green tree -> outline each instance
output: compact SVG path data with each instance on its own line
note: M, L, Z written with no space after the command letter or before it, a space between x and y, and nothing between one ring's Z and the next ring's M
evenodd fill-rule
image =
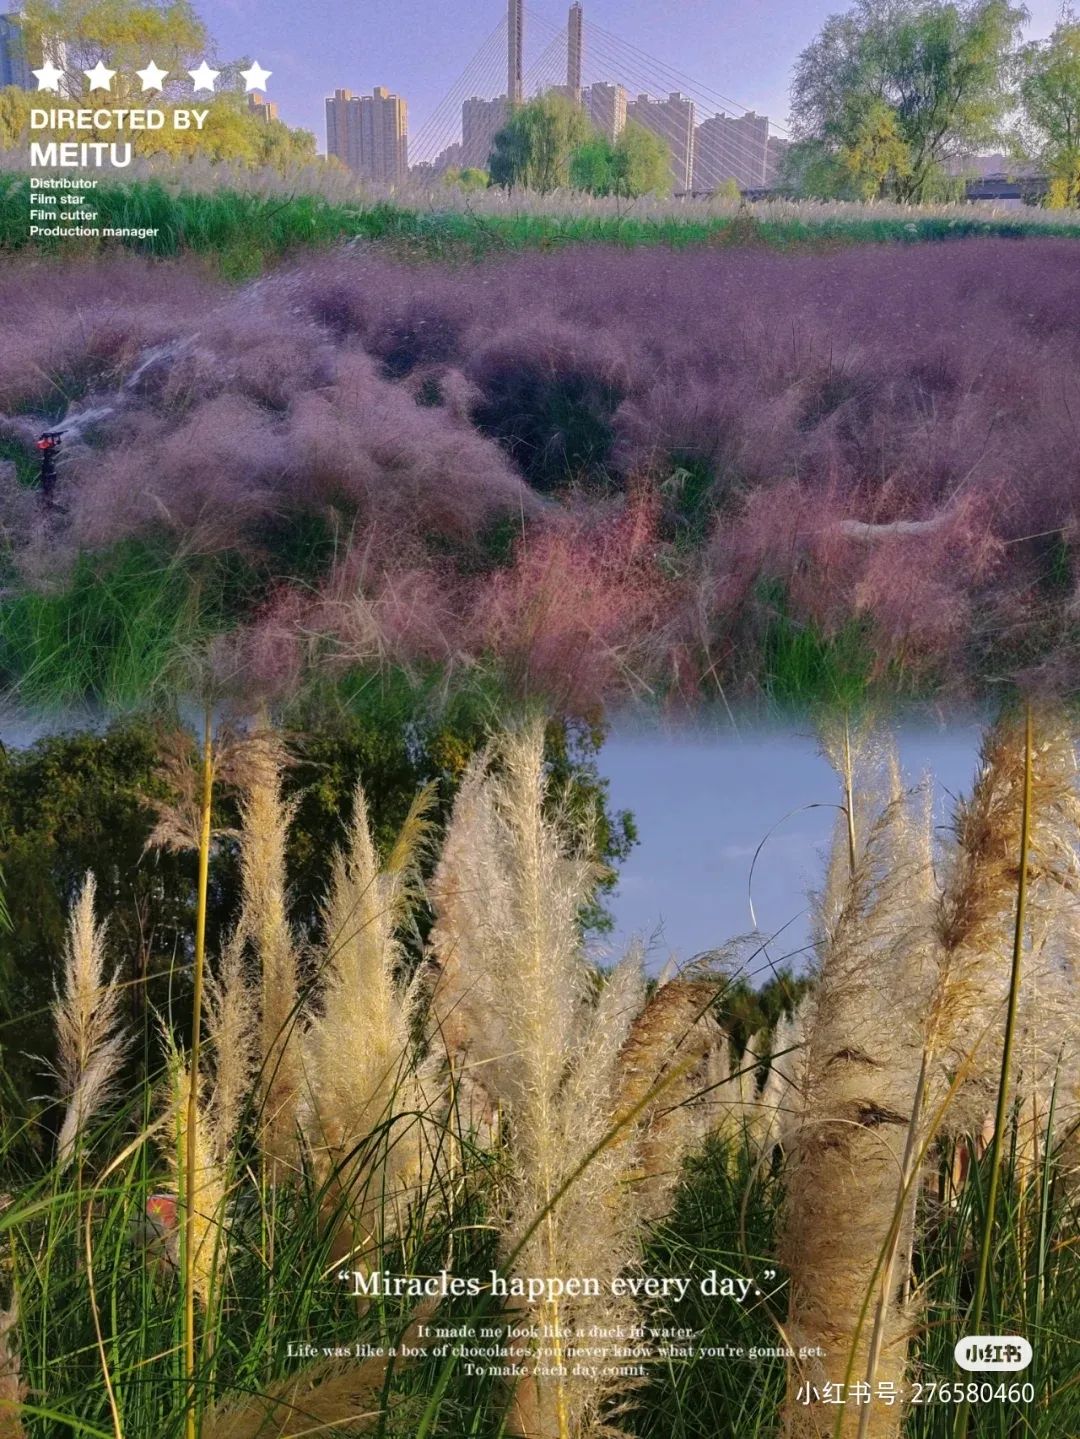
M50 54L65 74L64 88L68 96L76 99L89 91L85 72L101 61L116 71L108 103L139 101L144 97L134 69L145 67L151 60L171 74L166 94L180 81L190 90L186 70L212 55L209 33L189 0L26 0L21 19L29 51L33 54Z
M783 153L777 178L777 187L781 190L804 198L821 199L844 197L850 184L850 174L845 171L840 156L821 139L811 137L798 140L787 147Z
M572 188L596 195L604 195L612 193L614 147L611 141L599 132L594 132L573 153L570 163L570 184Z
M876 98L868 103L858 121L853 124L850 140L840 151L839 163L859 197L866 200L878 198L898 189L911 173L912 162L910 150L899 130L896 111Z
M729 178L720 182L712 192L712 199L730 203L738 203L741 199L741 191L737 180Z
M1070 11L1046 41L1029 44L1021 53L1022 73L1020 85L1021 114L1017 136L1021 154L1044 167L1050 179L1048 203L1057 208L1080 206L1080 20Z
M628 122L614 144L614 193L630 198L651 193L664 193L672 188L670 148L663 139L648 129L633 122Z
M96 874L101 917L107 917L110 952L129 988L132 1016L144 1017L147 1004L173 1012L181 1024L196 891L196 855L144 850L155 818L148 799L166 794L158 766L164 732L157 722L128 720L100 733L71 733L43 739L26 750L0 748L0 872L9 920L0 925L0 1086L5 1072L23 1092L42 1091L40 1057L49 1058L53 1041L49 1007L63 945L67 911L88 869ZM432 719L418 713L407 723L374 708L360 715L338 715L303 728L285 784L296 809L289 837L290 917L304 936L315 934L329 866L358 778L364 783L378 844L391 844L418 789L432 781L437 787L436 822L445 823L468 759L487 737L486 720L477 714ZM547 730L547 756L555 792L571 822L588 831L607 874L599 898L582 920L595 931L611 927L601 896L615 885L615 868L635 842L632 816L612 810L598 764L601 730L555 720ZM235 917L240 890L239 856L228 832L216 842L209 900L208 939L214 949ZM222 785L216 797L215 825L227 832L237 825L236 798Z
M967 3L947 3L943 0L859 0L851 10L829 18L817 39L800 55L792 85L792 125L797 139L812 145L800 156L817 184L829 179L838 193L866 193L868 186L901 201L919 203L935 198L944 188L947 162L1000 139L1008 106L1018 35L1026 11L1003 0L971 0Z
M447 188L458 188L468 192L483 190L489 186L489 176L487 172L477 167L461 167L451 166L443 173L442 182Z
M575 151L590 139L591 127L582 110L564 96L546 95L516 109L505 127L495 135L489 165L491 183L508 188L516 186L545 193L569 185L571 160Z
M598 195L615 195L630 199L649 193L663 193L671 187L670 151L665 142L646 128L630 122L614 142L595 130L571 155L569 180L572 187Z
M32 102L30 92L14 85L0 89L0 151L12 149L23 142L29 131L29 114Z
M75 100L103 99L99 92L89 92L85 71L101 61L116 72L104 106L149 102L166 112L193 103L187 71L212 54L211 38L188 0L28 0L21 19L30 52L50 54L64 72L66 95ZM174 130L170 121L162 130L134 132L130 137L135 153L146 158L186 159L199 152L213 160L272 166L281 170L316 159L316 139L310 132L291 129L278 120L263 121L249 109L239 72L249 61L213 62L220 72L215 94L196 96L198 108L210 111L201 130ZM33 94L14 88L0 92L0 149L27 144ZM169 73L163 91L144 94L135 71L151 60ZM53 130L51 138L117 138L113 132Z

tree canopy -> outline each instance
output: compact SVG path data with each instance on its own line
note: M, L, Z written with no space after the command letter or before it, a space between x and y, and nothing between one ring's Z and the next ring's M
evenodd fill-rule
M181 80L187 85L186 69L213 58L209 33L189 0L26 0L20 18L29 54L47 54L65 74L64 91L74 98L86 89L85 71L102 61L118 72L113 80L110 102L127 102L141 97L141 86L133 71L151 61L169 72L173 82Z
M221 73L214 95L198 96L198 108L210 111L201 130L174 130L170 122L160 131L135 131L129 136L135 153L144 158L188 159L197 152L212 159L283 168L316 160L316 136L274 120L265 120L249 108L239 73L249 62L247 58L227 63L214 60L212 39L188 0L28 0L19 18L30 55L48 55L64 73L64 95L75 100L91 97L85 72L101 61L116 71L105 106L137 104L147 101L135 72L151 60L169 73L163 89L150 95L155 107L167 111L193 102L187 70L208 58ZM40 102L35 93L15 87L0 90L0 148L11 149L28 142L30 107ZM114 134L53 129L50 138L115 138Z
M972 0L968 3L946 3L942 0L859 0L849 11L828 18L818 38L799 56L792 86L792 126L799 144L788 164L811 192L886 197L919 203L938 197L946 181L946 163L1000 140L1011 97L1010 84L1024 10L1003 0Z
M1071 12L1055 29L1049 39L1027 45L1021 53L1022 71L1020 86L1021 114L1018 131L1020 153L1043 166L1050 179L1049 203L1055 207L1080 206L1080 20Z
M640 125L629 121L615 141L596 131L572 154L570 162L570 184L575 188L599 195L614 195L629 198L651 193L663 193L671 188L670 150L662 138Z
M515 109L508 122L494 137L489 166L491 183L507 187L518 186L545 193L568 186L572 154L591 138L592 128L583 111L562 95L548 94Z
M542 193L568 187L599 195L637 196L670 189L670 156L666 142L643 127L629 122L614 141L594 128L580 107L561 94L548 94L519 107L494 138L489 169L492 184L533 189Z

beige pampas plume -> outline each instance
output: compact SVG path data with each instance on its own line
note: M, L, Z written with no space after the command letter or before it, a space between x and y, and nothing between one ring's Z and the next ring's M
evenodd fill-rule
M429 1140L428 1123L438 1099L431 1066L414 1062L420 986L403 982L400 934L419 896L418 859L429 833L430 789L418 795L385 865L379 866L363 788L357 785L347 846L335 855L329 894L324 909L325 945L320 1010L303 1039L306 1084L302 1125L339 1228L336 1255L351 1251L357 1267L370 1262L387 1237L400 1226L422 1187Z
M805 995L791 1015L782 1015L769 1038L769 1065L759 1101L762 1116L760 1140L763 1149L778 1144L785 1149L798 1128L803 1110L807 1083L806 1072L806 1026L809 1001Z
M204 1417L201 1429L201 1439L303 1439L316 1435L355 1435L375 1426L382 1412L381 1391L386 1376L387 1362L385 1358L372 1358L360 1363L323 1362L265 1386L260 1393L222 1403Z
M1016 1137L1013 1167L1019 1189L1039 1178L1048 1151L1058 1153L1068 1175L1074 1168L1077 1124L1080 1117L1080 1017L1075 966L1080 944L1075 900L1070 887L1058 907L1034 936L1025 964L1020 991L1013 1070ZM1075 1179L1066 1181L1074 1189Z
M726 1092L730 1064L727 1040L711 1011L719 990L717 981L703 978L672 979L658 987L634 1021L620 1055L618 1104L621 1112L637 1111L634 1185L643 1216L656 1219L668 1211L684 1158L710 1127L719 1129L738 1107L736 1097ZM727 1083L718 1082L721 1068Z
M218 1147L212 1117L200 1094L195 1110L194 1154L195 1158L191 1270L194 1292L208 1309L227 1260L226 1184L222 1167L214 1155ZM178 1194L185 1195L184 1170L188 1154L191 1069L166 1035L169 1084L161 1142Z
M60 1096L67 1106L58 1141L58 1163L68 1164L91 1119L111 1099L127 1042L120 1023L120 990L116 973L107 979L105 972L105 926L95 922L96 881L89 872L69 916L63 961L62 979L52 1008L57 1040L57 1071L60 1082Z
M387 1411L382 1398L390 1362L387 1355L376 1355L362 1361L323 1360L259 1387L259 1392L236 1397L218 1404L203 1417L199 1439L307 1439L311 1436L327 1434L355 1435L375 1426ZM430 1301L418 1307L394 1347L399 1355L407 1349L417 1354L426 1346L422 1323L431 1317L434 1307ZM389 1432L405 1434L400 1418L395 1414ZM398 1359L398 1367L408 1362Z
M27 1392L21 1378L19 1354L14 1341L15 1328L18 1322L18 1302L16 1294L7 1310L0 1309L0 1439L25 1439L25 1431L20 1416L21 1408Z
M845 885L836 880L818 926L816 979L806 1016L804 1105L787 1141L786 1190L779 1253L791 1281L787 1337L792 1345L820 1347L826 1357L803 1364L793 1373L784 1431L794 1439L831 1435L837 1420L833 1407L796 1402L796 1385L864 1378L874 1332L870 1303L898 1213L898 1184L914 1115L922 1035L903 1019L920 1013L933 911L925 834L928 812L913 812L894 779L874 818L867 818L853 845L845 815L839 823L835 847L850 871ZM895 1276L889 1282L878 1333L876 1376L899 1384L904 1376L910 1321L899 1296L900 1283ZM840 1434L890 1439L901 1431L900 1406L872 1405L868 1416L850 1405L840 1419ZM903 1248L913 1220L913 1203L901 1205L896 1241Z
M215 1158L220 1165L226 1163L253 1088L257 1067L259 1015L257 998L245 965L245 934L238 928L226 941L217 972L208 975L206 1024L208 1045L213 1059L214 1079L212 1103Z
M938 972L928 1022L928 1047L966 1073L967 1083L950 1111L950 1127L977 1133L992 1105L1007 990L1019 875L1024 774L1024 727L1010 714L997 723L984 739L979 770L971 797L956 808L955 834L937 914ZM1029 933L1045 923L1075 881L1076 841L1080 812L1075 788L1076 758L1065 717L1045 712L1036 718L1031 783L1031 828L1028 852L1028 899Z
M299 1002L299 958L287 915L286 842L294 807L283 799L282 780L289 756L281 738L262 715L243 736L220 730L213 744L212 773L214 780L231 782L239 793L240 829L213 828L212 839L233 838L238 841L242 890L241 913L233 943L245 942L258 965L256 1050L263 1148L270 1160L272 1181L294 1172L298 1161L297 1108L301 1079L298 1045L295 1040ZM203 758L192 736L181 729L162 738L158 774L170 797L151 801L158 818L146 846L181 852L200 849ZM234 1104L239 1076L225 1074L224 1103ZM239 987L233 985L234 1000L247 1004ZM228 1060L246 1063L247 1049ZM218 984L217 1003L223 994Z
M503 1207L502 1263L516 1276L592 1276L600 1278L600 1296L547 1297L530 1306L523 1298L510 1317L546 1325L554 1338L544 1345L566 1364L566 1376L530 1373L513 1387L506 1432L529 1439L561 1439L603 1432L606 1402L626 1381L614 1378L614 1365L593 1357L596 1374L573 1373L574 1329L634 1322L636 1305L610 1294L609 1280L636 1261L642 1218L633 1187L624 1181L633 1159L633 1123L620 1124L621 1058L644 994L640 958L634 954L600 984L582 949L578 919L593 890L598 869L587 856L570 848L558 816L551 816L540 723L502 738L470 768L455 805L447 843L432 889L437 921L431 938L440 970L432 1001L433 1036L452 1054L462 1055L506 1115L508 1178ZM515 1356L528 1367L530 1347L524 1341Z
M240 827L239 840L242 889L241 932L248 938L259 967L258 1067L261 1102L261 1143L271 1162L274 1180L295 1171L298 1159L297 1110L302 1084L300 1050L297 1033L299 1002L299 965L296 943L287 917L286 842L294 807L282 798L282 775L288 758L283 742L265 721L259 721L232 757L232 773L239 789Z

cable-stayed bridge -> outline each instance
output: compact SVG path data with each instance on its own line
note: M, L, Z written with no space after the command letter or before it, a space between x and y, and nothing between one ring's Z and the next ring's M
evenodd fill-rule
M729 179L746 189L767 187L773 177L788 134L784 128L736 100L656 59L630 42L588 21L582 2L571 4L565 26L557 25L525 5L524 0L507 0L506 10L452 86L409 143L410 166L442 170L452 166L486 168L492 139L515 105L544 93L559 92L583 107L596 127L614 139L627 122L638 123L664 139L671 156L673 190L677 192L710 192Z

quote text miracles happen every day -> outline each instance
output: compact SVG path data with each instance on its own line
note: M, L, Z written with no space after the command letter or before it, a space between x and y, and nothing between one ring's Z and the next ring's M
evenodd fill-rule
M740 1304L763 1293L754 1280L744 1277L719 1274L714 1268L695 1280L689 1276L658 1276L625 1274L602 1280L594 1276L504 1276L492 1269L485 1281L477 1276L458 1276L443 1270L433 1276L397 1275L384 1271L365 1272L341 1270L336 1275L339 1282L351 1284L352 1295L360 1297L400 1297L423 1298L476 1297L485 1292L499 1298L523 1299L530 1303L549 1302L562 1298L599 1297L602 1292L614 1296L682 1301L693 1286L706 1298L729 1298ZM762 1278L767 1281L776 1279L776 1269L764 1270Z

